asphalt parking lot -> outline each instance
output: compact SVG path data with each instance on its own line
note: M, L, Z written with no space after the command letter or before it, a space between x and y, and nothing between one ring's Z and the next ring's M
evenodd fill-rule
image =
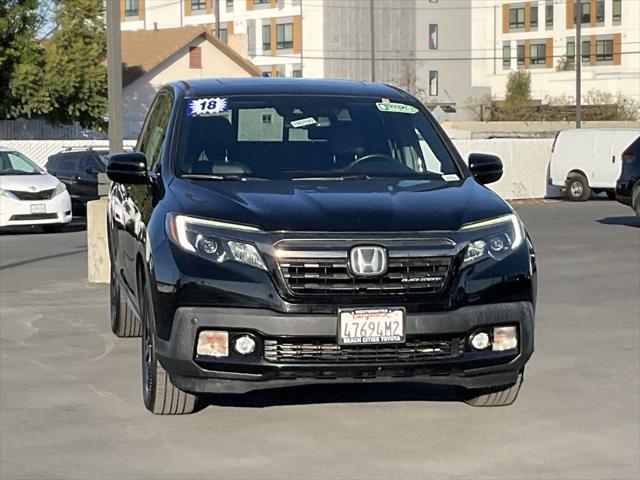
M526 370L524 385L517 403L507 408L477 409L455 401L453 393L443 388L373 385L310 387L215 399L201 412L185 417L155 417L144 409L140 394L139 340L117 340L110 331L108 315L108 287L86 282L86 235L80 222L61 234L21 233L0 234L0 478L154 479L167 478L381 478L638 479L640 475L640 224L630 209L611 201L593 201L582 204L558 202L523 203L516 206L534 239L539 263L539 287L536 351Z

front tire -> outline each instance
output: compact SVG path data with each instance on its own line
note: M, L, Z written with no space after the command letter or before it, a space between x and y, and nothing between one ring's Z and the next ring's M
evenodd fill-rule
M632 208L633 208L635 212L637 217L640 217L640 185L639 185L634 188L634 189L632 193Z
M112 265L110 277L110 306L111 328L115 335L122 338L139 337L142 329L141 322L131 310L128 305L123 291L116 277L115 271Z
M585 201L589 199L591 195L591 189L586 178L582 174L574 173L568 176L566 184L566 194L569 201Z
M508 406L515 402L516 399L523 381L523 373L520 373L515 384L507 386L488 389L481 389L475 390L471 389L467 391L467 396L464 401L471 406L480 407L485 407Z
M155 352L155 337L151 327L154 321L153 306L151 300L150 286L146 283L142 303L143 309L141 361L142 359L142 385L144 406L155 415L177 415L194 413L198 399L196 395L182 391L173 385L168 374L157 359Z

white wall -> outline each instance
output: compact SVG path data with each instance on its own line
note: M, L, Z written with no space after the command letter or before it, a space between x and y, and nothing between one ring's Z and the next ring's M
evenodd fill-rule
M553 139L463 139L453 141L462 156L466 161L470 153L488 153L498 155L503 160L504 173L502 179L488 187L506 199L520 199L554 197L560 195L556 189L548 190L547 179L547 171L550 158Z
M504 165L504 174L502 179L489 187L506 199L543 198L549 196L558 196L558 191L547 191L547 170L553 139L497 139L485 140L462 139L453 141L463 158L467 159L469 153L490 153L500 156ZM108 146L108 141L55 141L1 141L0 145L20 151L41 165L45 163L48 157L62 150L64 146L81 145ZM135 141L126 141L126 145L134 145Z

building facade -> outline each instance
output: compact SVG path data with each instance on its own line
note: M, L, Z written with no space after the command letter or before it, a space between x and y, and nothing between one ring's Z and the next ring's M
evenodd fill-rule
M472 61L473 85L489 87L492 94L504 99L508 74L513 71L523 69L531 73L532 98L540 100L562 97L575 97L576 18L581 22L581 45L582 91L585 96L592 90L616 95L620 93L640 102L640 2L625 0L584 0L580 2L569 0L505 1L480 0L473 2L474 48L478 48Z
M441 104L457 117L464 116L463 103L469 98L489 91L485 86L472 87L469 54L473 37L471 0L457 0L453 6L446 0L374 0L372 9L370 0L121 0L122 30L161 29L203 24L216 34L216 10L220 12L220 39L258 66L265 76L276 76L372 80L394 84L418 94L422 101L431 105Z

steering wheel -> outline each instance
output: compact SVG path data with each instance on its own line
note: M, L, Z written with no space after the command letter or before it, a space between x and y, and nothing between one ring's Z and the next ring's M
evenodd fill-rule
M372 154L366 155L355 160L348 165L345 170L349 171L362 164L369 162L382 160L386 162L393 163L395 167L399 163L396 159L389 155L381 153L376 153Z

